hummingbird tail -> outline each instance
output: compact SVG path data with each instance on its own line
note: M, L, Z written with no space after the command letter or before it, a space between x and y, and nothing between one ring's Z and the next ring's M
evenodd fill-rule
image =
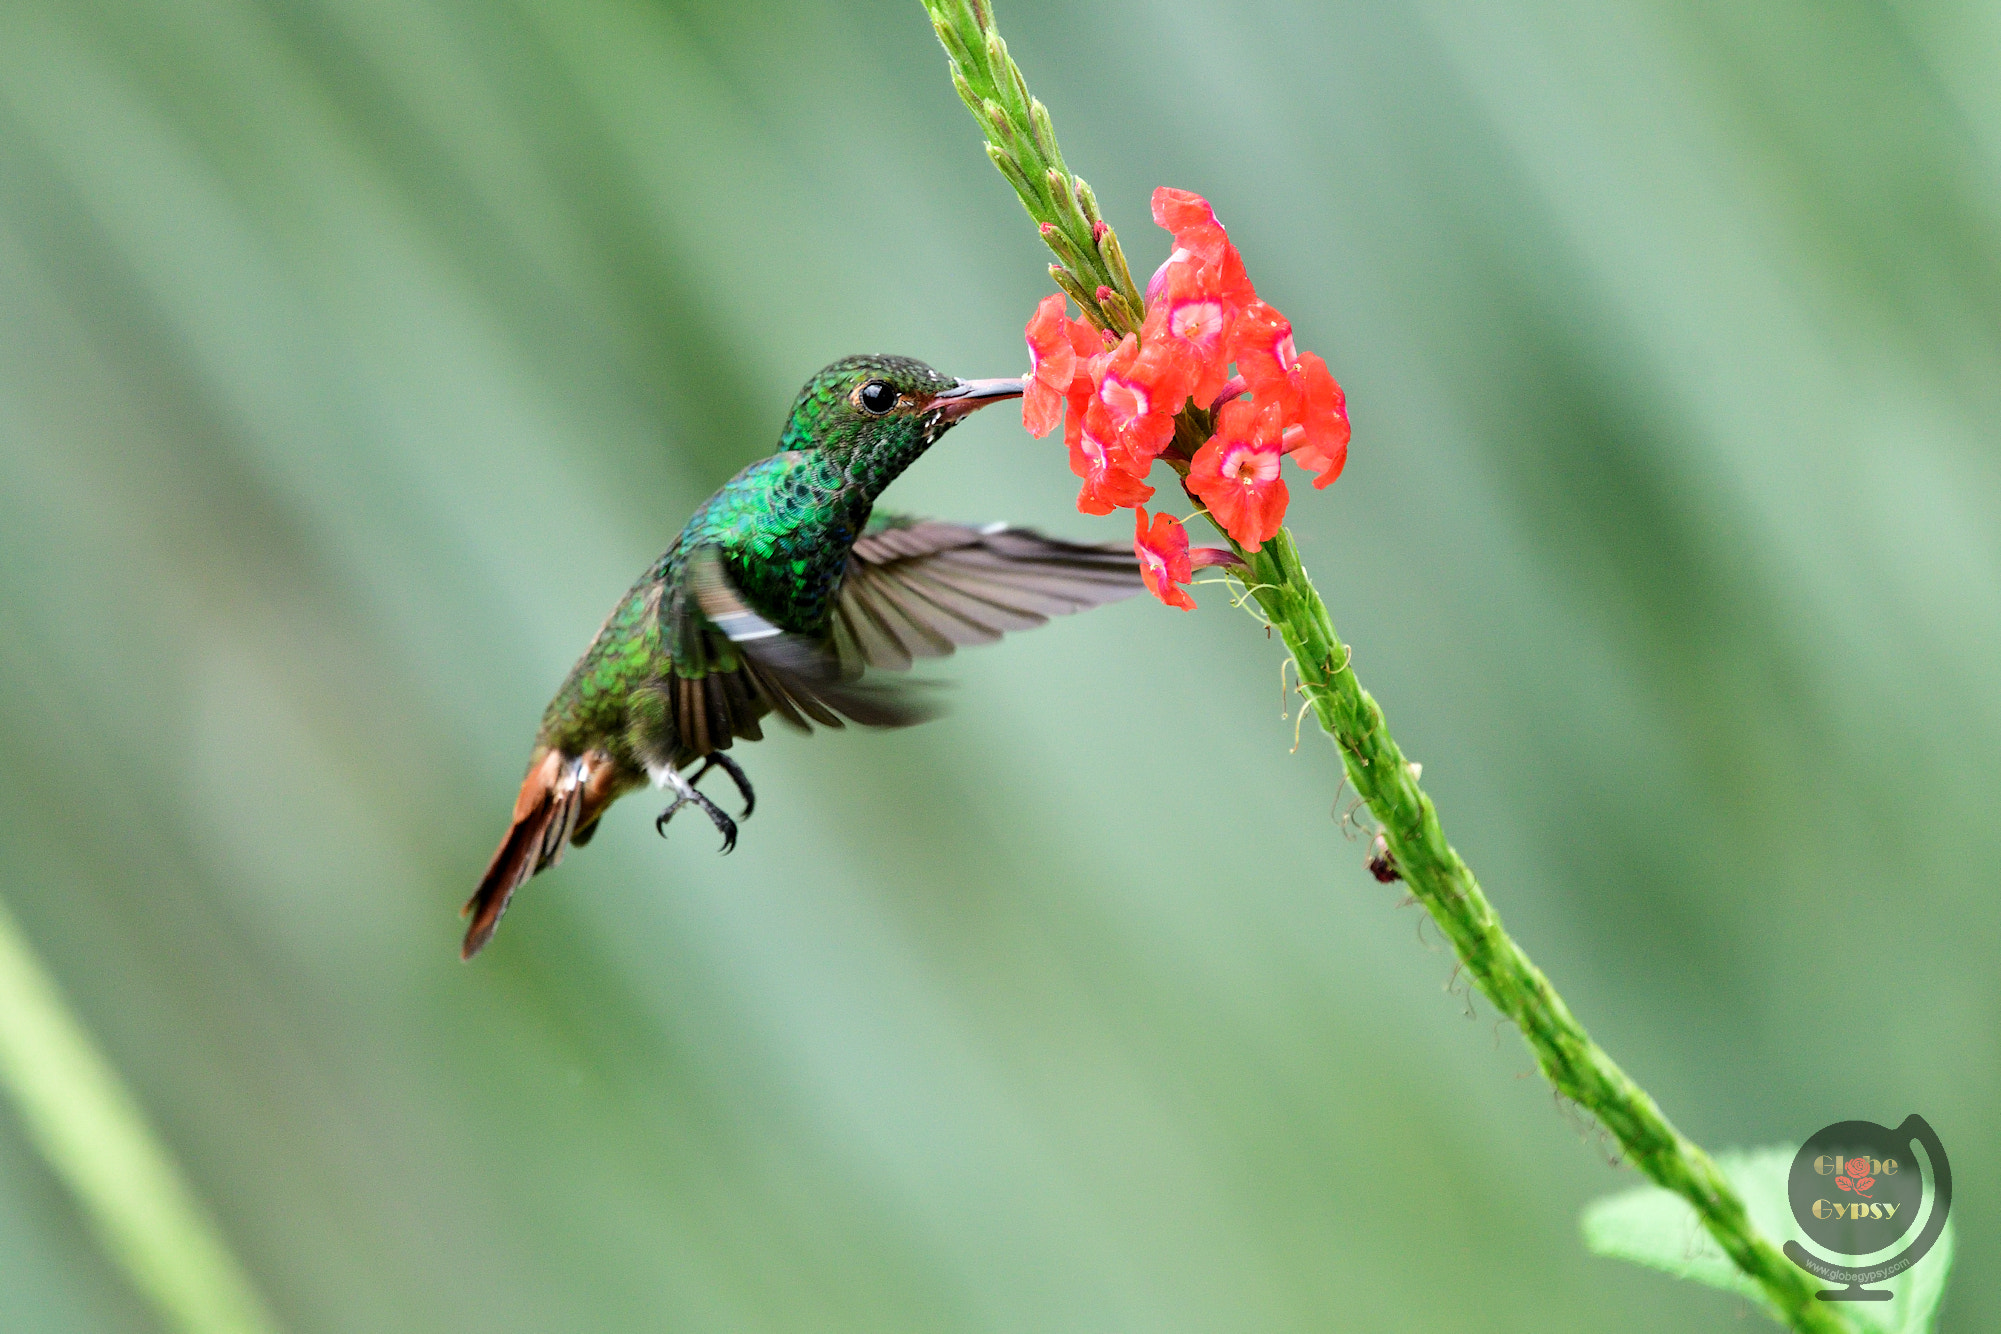
M588 795L595 769L605 767L551 749L530 769L517 798L512 823L475 891L460 914L471 919L462 946L462 959L470 959L486 945L516 890L538 872L557 863L580 823Z

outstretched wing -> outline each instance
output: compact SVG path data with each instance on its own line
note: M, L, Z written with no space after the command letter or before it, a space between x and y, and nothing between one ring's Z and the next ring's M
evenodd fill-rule
M744 601L715 547L689 556L686 604L660 608L676 670L668 706L681 744L695 755L727 746L732 736L755 737L756 718L769 711L796 726L841 726L844 719L871 726L905 726L931 717L936 708L916 690L866 677L865 668L906 670L916 658L947 656L960 645L991 642L1006 632L1031 628L1053 617L1127 598L1144 588L1131 548L1070 543L1006 524L981 527L880 516L853 548L825 638L796 635L767 621Z
M854 547L839 595L832 628L832 648L847 672L863 666L903 670L916 658L949 655L960 645L992 642L1005 632L1033 628L1053 617L1124 599L1144 589L1131 547L1075 544L1002 524L980 527L880 516Z
M846 720L870 726L906 726L932 717L933 710L912 692L861 680L859 667L846 664L823 642L779 629L749 607L730 576L718 548L708 546L689 555L684 596L671 598L661 609L662 626L674 666L672 680L660 682L680 745L695 756L728 746L733 735L757 740L757 718L769 712L803 731L815 724L838 729Z

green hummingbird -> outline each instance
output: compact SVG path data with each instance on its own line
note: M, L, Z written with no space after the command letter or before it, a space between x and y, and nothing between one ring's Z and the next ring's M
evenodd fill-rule
M867 669L896 669L1068 613L1131 596L1144 587L1131 548L1073 544L1003 524L975 527L873 512L878 495L945 432L974 410L1024 393L1021 379L956 380L908 357L858 356L835 362L810 378L795 400L775 452L748 465L698 508L675 540L614 608L545 711L508 830L463 914L470 918L461 953L468 960L486 944L516 889L572 847L587 844L612 801L652 782L673 794L655 824L662 835L675 812L692 803L715 824L727 853L735 846L737 824L695 785L714 767L734 781L749 817L756 801L748 777L726 752L735 740L760 740L760 719L771 713L801 731L842 725L903 726L931 716L922 696L867 675Z

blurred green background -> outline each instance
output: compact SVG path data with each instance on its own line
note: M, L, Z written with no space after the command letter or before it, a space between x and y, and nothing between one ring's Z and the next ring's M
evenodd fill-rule
M0 14L0 888L293 1330L1681 1330L1744 1324L1742 1303L1584 1253L1579 1207L1638 1179L1538 1080L1516 1035L1448 989L1452 960L1334 822L1335 755L1281 720L1277 648L1209 588L1192 617L1136 601L953 659L952 716L911 733L780 736L745 753L761 806L728 860L698 821L657 840L648 798L621 805L596 843L527 890L485 957L460 965L455 911L498 839L542 704L608 608L708 491L771 442L796 384L837 354L906 351L964 376L1016 373L1047 256L979 147L918 3L18 0ZM1957 1168L1961 1255L1944 1327L2001 1325L1996 1224L2001 826L2001 18L1986 4L1022 4L1000 24L1143 274L1165 254L1145 199L1162 182L1211 196L1261 284L1348 387L1357 433L1347 477L1293 508L1307 560L1463 854L1585 1023L1706 1146L1795 1143L1830 1120L1930 1118ZM150 1330L151 1317L0 1107L0 1297L10 1331ZM1062 452L996 410L958 431L890 494L901 508L1116 541L1127 528L1077 514Z

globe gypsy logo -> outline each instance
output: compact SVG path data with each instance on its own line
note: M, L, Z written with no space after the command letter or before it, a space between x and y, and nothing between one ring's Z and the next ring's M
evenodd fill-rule
M1849 1175L1835 1175L1835 1183L1839 1189L1866 1196L1875 1183L1872 1173L1894 1174L1900 1168L1896 1159L1875 1160L1865 1157L1856 1157L1839 1166ZM1834 1159L1823 1156L1815 1159L1815 1171L1824 1175L1835 1172ZM1836 1204L1834 1216L1839 1216L1839 1206ZM1824 1202L1816 1201L1816 1210ZM1895 1206L1891 1205L1892 1213L1893 1217ZM1885 1216L1879 1213L1872 1216Z
M1788 1178L1789 1203L1803 1233L1824 1248L1850 1257L1878 1253L1894 1245L1909 1231L1923 1205L1925 1164L1932 1178L1932 1203L1926 1223L1914 1241L1895 1257L1859 1269L1834 1264L1813 1255L1797 1241L1788 1241L1783 1249L1790 1260L1819 1277L1849 1286L1817 1294L1824 1301L1883 1301L1894 1295L1888 1290L1863 1287L1905 1271L1925 1255L1943 1230L1951 1201L1951 1174L1943 1148L1926 1121L1914 1113L1895 1129L1864 1121L1841 1122L1824 1128L1808 1140L1795 1157ZM1913 1151L1914 1145L1924 1148L1923 1165Z

